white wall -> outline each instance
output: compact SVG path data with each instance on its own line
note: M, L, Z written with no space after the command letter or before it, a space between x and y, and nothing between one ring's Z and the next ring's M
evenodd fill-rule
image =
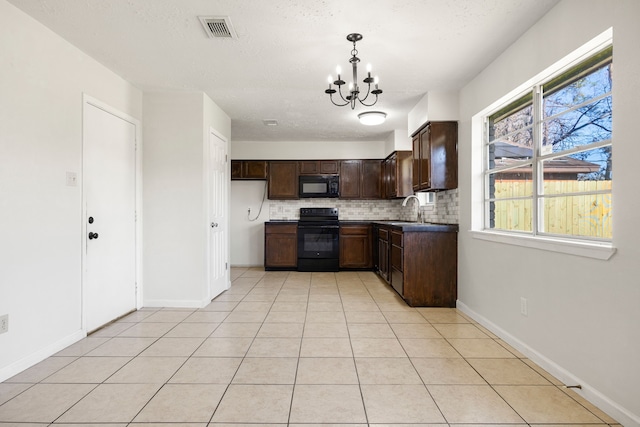
M63 348L83 336L81 329L81 241L82 97L84 93L136 118L141 120L142 96L140 91L4 0L0 0L0 304L0 315L9 314L9 332L0 336L0 382ZM79 183L76 187L66 186L66 172L78 173Z
M202 92L154 92L144 94L144 128L145 144L143 160L144 182L144 306L176 306L197 307L206 304L206 290L208 286L207 248L208 240L206 183L205 168L210 126L228 140L230 136L230 119Z
M638 226L640 207L636 179L640 149L636 128L638 108L640 58L638 54L640 3L634 0L563 0L461 91L460 101L459 170L460 177L459 290L459 304L528 355L567 382L582 384L582 394L627 426L640 425L640 401L637 386L640 382L640 311L637 306L640 301L640 230ZM471 234L473 197L472 186L483 178L471 172L479 169L472 148L471 117L498 99L604 31L613 26L614 41L613 92L614 112L613 127L615 180L613 198L615 204L613 242L618 251L609 261L603 261L474 239ZM526 318L520 314L520 297L528 298L529 314Z
M457 91L438 91L434 90L425 94L408 114L408 135L410 136L424 124L429 121L456 121L459 117L459 95Z
M231 247L231 266L262 266L264 259L264 222L269 220L270 203L274 202L265 198L261 213L260 210L267 181L231 181L230 213L231 223L230 229ZM246 214L249 207L251 211L251 215Z

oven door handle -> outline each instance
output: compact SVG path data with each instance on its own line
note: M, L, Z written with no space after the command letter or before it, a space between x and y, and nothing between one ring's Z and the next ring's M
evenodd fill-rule
M319 226L307 225L298 225L298 229L339 229L339 226L337 225L323 225Z

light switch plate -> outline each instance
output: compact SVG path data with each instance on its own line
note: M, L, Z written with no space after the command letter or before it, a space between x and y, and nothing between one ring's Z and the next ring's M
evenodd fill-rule
M66 172L66 185L69 186L73 187L77 186L77 173L73 172Z
M1 316L0 317L0 334L8 332L8 314L6 314Z

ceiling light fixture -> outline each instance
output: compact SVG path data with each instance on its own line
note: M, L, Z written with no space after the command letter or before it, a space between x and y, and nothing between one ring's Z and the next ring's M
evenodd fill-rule
M358 52L356 48L356 42L361 40L363 36L357 33L352 33L346 36L348 41L353 42L353 48L351 52L352 57L348 60L352 64L353 80L349 85L349 94L345 97L340 89L346 82L340 79L341 69L339 65L336 70L338 77L334 82L332 76L328 77L329 88L324 91L329 94L331 102L337 106L343 106L350 105L353 110L356 105L356 100L365 106L369 107L375 105L378 100L378 95L384 92L378 86L378 77L371 78L371 65L367 64L367 76L363 81L367 86L367 91L365 96L361 99L359 87L357 83L357 65L361 60L356 56ZM343 103L337 103L333 100L332 95L337 92ZM375 99L372 103L368 104L364 102L369 96L369 94L375 95ZM332 89L332 83L338 86L338 90ZM375 89L371 91L371 83L375 83Z
M386 113L378 111L370 111L357 114L361 124L370 126L375 125L383 124L386 118Z

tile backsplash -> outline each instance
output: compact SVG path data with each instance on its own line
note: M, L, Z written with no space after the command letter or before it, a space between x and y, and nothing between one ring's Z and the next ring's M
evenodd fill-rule
M339 209L339 220L396 220L417 221L418 208L416 201L409 201L406 207L402 207L402 199L386 200L346 200L323 198L317 199L283 200L269 200L269 220L299 220L299 209L303 207L335 207ZM435 193L434 203L419 207L425 222L458 224L458 190L452 190Z

